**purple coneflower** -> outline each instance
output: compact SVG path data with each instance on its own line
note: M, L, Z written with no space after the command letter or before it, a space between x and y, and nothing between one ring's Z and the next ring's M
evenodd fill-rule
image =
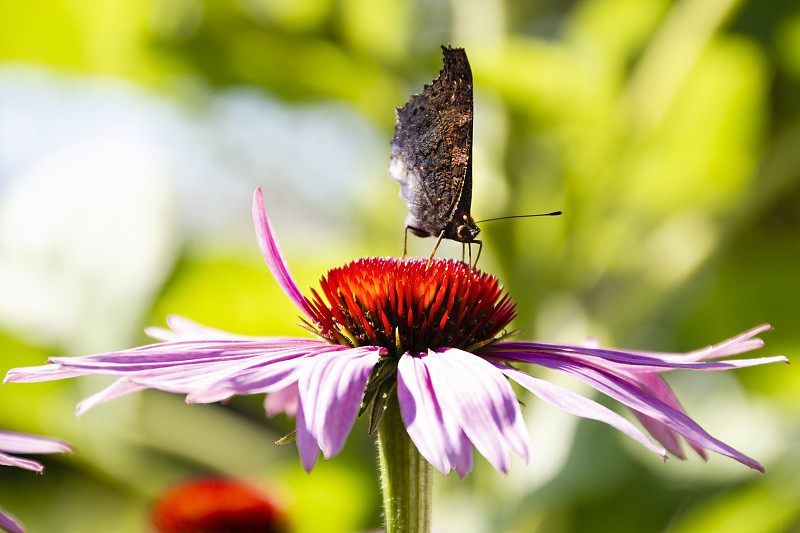
M757 349L764 343L754 336L771 328L764 324L716 345L684 354L623 351L580 346L508 341L505 329L516 315L515 305L496 278L455 261L385 258L362 258L328 272L310 298L303 296L293 279L271 229L259 188L254 197L253 213L258 241L271 274L300 311L303 324L315 338L244 337L207 328L176 316L167 320L172 330L150 329L147 333L163 342L116 352L80 357L52 357L46 366L12 369L4 381L33 382L91 374L105 374L119 377L111 386L78 404L78 414L99 403L136 390L151 388L186 394L189 402L216 402L238 394L268 393L267 411L296 409L296 443L304 469L314 468L320 449L327 460L340 452L358 414L369 411L372 431L378 428L382 467L390 470L393 457L408 453L392 447L407 438L429 464L445 474L453 470L463 477L473 468L473 445L498 471L509 471L511 451L527 462L531 454L528 435L510 379L566 413L606 422L666 459L666 450L683 459L681 437L705 459L707 449L727 456L762 472L761 464L709 435L686 414L659 373L675 369L726 370L788 360L784 356L717 361L721 358ZM660 447L626 418L589 399L512 366L524 363L550 368L569 375L629 407ZM421 461L419 475L425 477L426 461ZM406 464L397 470L411 471Z
M14 453L37 454L71 452L72 448L65 442L52 438L6 431L0 431L0 465L13 466L41 473L44 468L39 462L10 455ZM24 528L13 518L0 511L0 529L9 533L24 533Z

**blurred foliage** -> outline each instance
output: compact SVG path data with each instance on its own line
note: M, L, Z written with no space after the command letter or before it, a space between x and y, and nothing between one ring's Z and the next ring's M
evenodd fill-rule
M0 3L0 67L24 64L79 78L111 77L164 94L174 107L199 108L208 102L197 96L253 85L291 109L335 101L373 126L385 143L376 158L387 163L396 107L434 78L441 65L440 43L466 47L475 77L474 215L478 218L564 209L560 219L494 222L484 225L482 267L500 277L518 302L524 338L575 342L594 335L603 343L642 349L689 350L723 339L764 321L775 325L763 353L800 354L800 274L800 6L791 1L679 0L490 1L222 0L38 0ZM799 491L800 376L792 367L776 366L738 372L735 376L675 376L672 382L691 413L716 436L762 461L769 472L763 477L721 457L662 465L608 428L590 423L537 426L549 415L525 406L536 454L530 466L517 465L506 480L481 461L466 481L438 476L434 519L440 531L743 531L800 531ZM298 531L358 531L380 526L379 501L372 441L359 421L342 455L303 474L292 445L277 447L272 443L292 429L285 419L264 420L260 398L236 398L227 406L184 406L181 398L150 392L111 402L76 421L70 417L76 401L102 387L104 380L2 387L3 427L62 437L76 445L74 457L48 457L45 477L4 468L0 502L36 531L145 531L149 501L175 480L211 470L256 479L283 492ZM119 347L136 339L142 325L160 324L167 313L180 313L221 329L254 334L295 334L296 312L267 275L250 233L184 246L141 323L130 323ZM351 221L338 236L319 229L318 241L292 239L288 219L272 218L300 287L312 285L325 269L357 255L399 253L404 213L394 185L381 168L372 177L343 192L332 208ZM0 338L6 368L36 364L59 347L34 336L9 333ZM414 240L412 252L427 255L431 242ZM442 253L460 257L460 247L444 246ZM241 195L243 215L249 213L249 198Z

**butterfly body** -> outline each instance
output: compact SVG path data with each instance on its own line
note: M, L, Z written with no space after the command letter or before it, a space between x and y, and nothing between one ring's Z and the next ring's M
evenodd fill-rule
M397 109L397 122L393 139L389 174L400 186L400 196L407 206L406 231L421 237L438 237L437 245L444 238L468 244L481 242L475 239L480 231L471 216L472 178L473 92L472 74L464 49L443 46L444 65L438 77L419 94L413 96L405 106Z

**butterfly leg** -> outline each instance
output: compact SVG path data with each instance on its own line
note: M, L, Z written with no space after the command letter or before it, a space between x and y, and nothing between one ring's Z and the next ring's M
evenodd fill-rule
M407 225L405 229L404 246L404 250L402 258L404 259L406 257L407 253L407 243L408 227Z
M444 236L445 232L444 229L440 234L436 242L432 252L429 258L429 260L426 266L426 270L429 267L436 252Z
M470 244L469 242L470 250L470 265L472 269L475 269L481 253L482 249L482 241L480 240L473 240ZM475 243L479 244L479 247L474 264L472 263L471 258L471 243Z

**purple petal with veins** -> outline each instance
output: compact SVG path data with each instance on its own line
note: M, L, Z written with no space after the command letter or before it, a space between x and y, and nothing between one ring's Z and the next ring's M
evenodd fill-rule
M513 451L527 462L530 457L528 435L523 422L517 398L508 382L492 364L470 353L455 349L444 349L430 352L426 355L419 354L417 358L427 369L431 390L435 392L438 405L445 420L452 417L469 440L484 457L498 470L506 473L510 468L510 457L509 452ZM435 418L429 413L427 419Z
M471 443L462 429L455 421L454 417L445 416L434 389L424 359L426 355L413 356L404 354L398 364L397 391L401 414L408 433L421 455L439 471L446 474L454 469L462 479L472 468L473 464Z
M546 380L534 377L519 370L495 363L495 365L507 376L543 400L566 413L584 418L598 420L618 429L627 435L639 442L652 451L659 454L666 460L666 454L664 450L654 445L646 435L628 420L604 406L585 397L566 389Z
M299 399L298 404L297 432L296 436L298 448L304 468L309 471L315 463L318 454L317 449L321 449L326 460L340 452L356 418L367 380L379 357L379 349L372 346L322 354L313 358L313 362L305 366L298 380Z
M268 267L276 281L293 303L310 318L312 314L306 299L301 293L289 270L283 254L277 244L277 240L272 231L264 206L262 194L260 187L255 190L253 202L253 215L258 243Z

